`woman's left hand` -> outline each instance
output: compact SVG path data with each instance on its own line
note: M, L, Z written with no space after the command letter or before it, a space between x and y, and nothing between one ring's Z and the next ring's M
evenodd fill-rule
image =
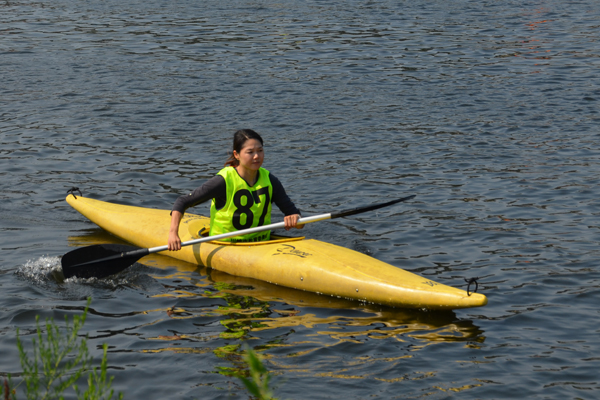
M292 228L303 229L305 225L301 224L297 224L298 220L300 219L300 215L298 214L292 214L294 215L285 216L284 219L285 228L286 230L290 230Z

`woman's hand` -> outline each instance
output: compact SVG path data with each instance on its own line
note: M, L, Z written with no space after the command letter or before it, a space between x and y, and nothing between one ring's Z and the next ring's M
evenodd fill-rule
M181 249L181 240L177 232L169 232L168 245L168 250L171 251L177 251Z
M298 214L292 214L294 215L285 216L284 219L285 229L289 231L292 228L303 229L305 225L301 224L297 224L298 220L300 219L300 215Z

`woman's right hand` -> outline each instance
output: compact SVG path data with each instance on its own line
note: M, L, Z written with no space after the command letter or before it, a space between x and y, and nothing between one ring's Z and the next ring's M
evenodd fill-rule
M171 232L169 233L168 244L168 250L171 251L179 251L181 248L181 240L177 232Z

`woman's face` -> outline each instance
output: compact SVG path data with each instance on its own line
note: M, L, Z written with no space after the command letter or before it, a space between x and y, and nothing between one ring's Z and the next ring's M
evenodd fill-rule
M256 139L248 139L244 144L240 152L238 154L234 149L233 153L237 160L238 159L242 168L248 169L256 171L262 166L264 159L264 154L263 145Z

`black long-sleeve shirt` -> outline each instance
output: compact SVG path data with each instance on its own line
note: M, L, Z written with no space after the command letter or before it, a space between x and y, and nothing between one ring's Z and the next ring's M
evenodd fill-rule
M183 214L189 208L205 202L214 198L216 202L215 206L218 210L226 205L226 183L224 177L217 175L207 181L202 185L189 194L178 197L173 206L173 211L178 211ZM275 203L279 209L286 215L300 214L300 212L288 196L282 184L273 174L269 174L269 178L273 189L272 203Z

